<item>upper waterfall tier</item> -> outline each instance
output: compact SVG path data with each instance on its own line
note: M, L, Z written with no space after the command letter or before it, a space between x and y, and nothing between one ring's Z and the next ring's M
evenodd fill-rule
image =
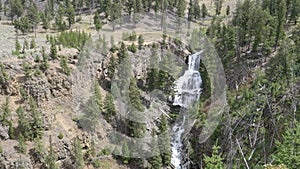
M173 105L179 105L179 106L187 108L193 102L198 100L200 96L201 92L201 86L202 80L199 72L200 62L200 57L203 51L202 51L200 52L199 52L189 56L188 68L189 69L185 71L184 75L179 78L179 79L175 81L175 93Z

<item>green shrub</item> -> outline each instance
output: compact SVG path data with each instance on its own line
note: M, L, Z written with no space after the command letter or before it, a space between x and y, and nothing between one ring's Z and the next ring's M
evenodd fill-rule
M61 133L59 133L58 137L60 140L63 139L64 135Z
M98 159L97 159L93 161L93 166L96 168L100 168L101 166L101 161Z

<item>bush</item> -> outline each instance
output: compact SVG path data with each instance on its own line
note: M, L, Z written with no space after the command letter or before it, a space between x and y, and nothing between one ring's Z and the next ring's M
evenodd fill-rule
M62 137L64 137L62 133L59 133L58 137L60 140L64 138Z
M96 168L100 168L101 166L101 161L98 159L97 159L93 161L93 166Z

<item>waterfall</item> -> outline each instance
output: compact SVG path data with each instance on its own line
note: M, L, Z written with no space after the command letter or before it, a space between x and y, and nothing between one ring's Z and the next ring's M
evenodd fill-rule
M184 74L175 81L175 88L174 86L175 94L173 104L181 107L184 109L186 109L195 102L199 100L201 93L201 86L202 80L199 71L200 61L200 57L203 52L204 51L200 51L200 52L193 54L188 57L188 70L185 71ZM172 141L171 139L172 154L171 163L175 169L183 169L187 168L183 161L185 159L185 155L183 151L183 135L185 131L185 127L186 123L190 123L186 118L185 113L180 114L181 118L177 118L180 119L176 121L174 127L172 128L173 132Z

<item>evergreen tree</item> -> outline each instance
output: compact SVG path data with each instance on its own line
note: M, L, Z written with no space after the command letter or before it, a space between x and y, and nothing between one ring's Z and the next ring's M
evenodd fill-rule
M70 71L71 71L67 63L67 58L65 56L61 56L60 61L60 65L63 73L67 74L65 75L70 75Z
M131 46L128 47L128 50L134 53L137 51L137 48L135 44L133 43L132 42Z
M11 139L15 139L15 130L12 124L12 121L9 121L9 126L8 124L9 128L8 133L9 134L9 138Z
M31 27L30 21L27 16L24 16L18 19L15 19L13 22L14 27L16 30L20 30L22 33L23 34L27 33Z
M194 8L193 12L194 10L193 14L194 12L194 18L197 19L201 18L201 9L199 4L199 0L195 0L194 3L194 5L192 7Z
M150 139L152 139L151 144L151 152L153 156L148 160L151 165L151 169L161 169L162 167L162 159L160 155L160 150L159 152L157 137L154 136Z
M207 8L205 4L203 3L201 8L203 8L201 10L202 14L202 18L205 18L208 14Z
M97 32L99 32L99 31L102 27L102 25L99 13L97 10L94 16L94 24Z
M114 99L112 95L108 93L105 98L104 104L104 108L105 112L104 110L105 113L108 117L109 118L116 115L116 111L114 101Z
M188 13L188 21L192 21L194 17L195 13L194 15L194 7L193 2L194 4L193 0L190 0L189 4Z
M43 161L46 156L46 150L43 144L43 143L40 138L37 138L34 140L35 146L34 148L35 156L38 160L40 162L45 162ZM50 146L52 146L51 144Z
M25 140L29 139L30 133L30 126L28 117L26 117L23 107L20 106L16 111L18 116L18 128L19 132L23 135Z
M113 35L111 35L110 41L111 47L111 51L114 53L116 51L116 47L117 48L115 44Z
M170 164L172 155L171 149L170 136L168 130L168 126L167 121L164 115L162 115L161 118L159 128L159 133L158 144L160 152L160 153L162 160L164 166L168 166Z
M126 47L123 41L121 44L121 48L118 54L119 64L122 63L122 62L124 59L125 58L129 57L128 56L127 48Z
M138 88L136 84L136 82L134 78L132 78L130 82L129 89L129 99L132 107L137 110L140 111L144 111L144 107L141 100L140 99L141 96Z
M42 19L42 28L45 29L46 33L47 31L50 27L50 17L48 13L46 11L44 14L43 12Z
M30 49L34 49L36 46L35 38L32 38L32 39L30 43Z
M50 134L49 141L49 145L50 145L49 149L48 154L45 159L45 167L48 169L58 169L58 167L56 163L57 157L55 153L53 148L52 139L51 135Z
M216 15L220 15L221 13L221 11L223 0L214 0L215 2L216 11Z
M9 0L10 10L10 16L12 21L13 19L14 18L12 17L17 16L18 18L21 17L24 11L24 8L21 0Z
M141 50L143 46L144 42L144 39L142 35L139 35L138 40L138 49Z
M57 59L57 50L55 41L52 37L51 43L50 52L50 57L53 59Z
M30 0L29 6L27 10L27 15L29 19L30 23L31 26L32 24L32 27L35 31L40 20L40 18L37 6L35 2L36 1Z
M116 57L112 56L111 55L108 67L108 77L112 79L115 73L116 63L115 58Z
M73 154L75 162L75 167L78 169L83 169L84 167L84 161L82 151L82 147L79 139L76 137L73 143Z
M22 133L19 134L18 143L19 143L18 146L18 152L21 153L26 154L27 150L27 146L23 135L22 134Z
M96 131L96 127L99 121L100 115L99 106L98 108L97 100L95 97L95 95L93 95L87 102L83 109L84 114L82 118L79 121L80 126L85 130L89 132L95 133Z
M226 15L230 15L230 7L231 6L227 5L226 10Z
M275 151L272 156L273 156L275 165L276 164L283 164L287 166L287 168L292 169L298 169L300 166L299 160L300 156L299 151L300 153L300 126L298 122L297 122L295 126L295 127L288 129L285 131L283 136L282 141L277 140L276 143L276 147Z
M75 23L75 10L73 6L70 1L71 0L67 0L65 1L66 3L66 9L65 13L68 21L69 30L71 27L71 25Z
M32 75L32 71L30 66L28 62L23 62L22 67L23 65L23 69L25 76L26 80L27 80L31 79Z
M224 160L222 158L218 151L221 148L216 145L213 146L213 151L211 156L208 156L204 155L204 160L206 167L204 168L211 169L224 169L225 167L222 161Z
M11 110L9 106L9 101L10 103L9 97L7 97L6 96L5 101L1 106L2 115L0 116L1 118L0 120L3 126L8 126L10 121L12 120L10 120L11 116Z
M290 21L294 22L295 26L297 23L297 21L300 15L300 1L298 0L290 0L292 1L291 4L293 5L291 5L292 7L291 8Z
M122 147L122 161L124 164L128 164L130 159L130 153L129 148L126 141L124 141Z
M17 54L20 52L21 48L21 46L19 42L18 38L16 38L15 45L15 49Z
M45 52L45 48L46 47L42 46L42 65L41 63L40 68L42 71L46 71L48 68L49 67L48 62L48 57Z
M284 36L285 35L284 28L286 17L286 4L285 0L278 0L277 18L277 26L276 30L275 45L276 47L278 44L279 40L281 40Z
M37 108L37 104L33 97L30 97L29 100L30 114L32 119L31 126L31 140L34 140L36 138L41 138L43 134L42 132L43 126L42 118L41 117L41 113Z
M55 18L55 25L56 29L60 30L58 31L62 31L66 30L66 24L64 20L63 21L63 17L65 14L65 10L63 6L61 5L63 4L60 4Z
M183 16L184 18L186 6L186 1L184 0L178 0L177 11L176 13L178 17L182 18Z
M24 42L23 46L24 46L27 51L29 49L29 45L27 39L25 39Z

